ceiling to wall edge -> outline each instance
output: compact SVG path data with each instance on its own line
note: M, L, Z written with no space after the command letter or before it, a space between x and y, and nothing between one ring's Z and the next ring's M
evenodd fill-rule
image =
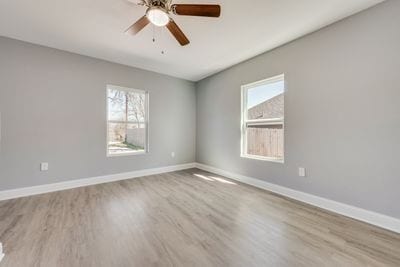
M110 63L130 68L142 71L144 71L158 75L175 79L179 79L183 81L191 82L192 83L196 83L196 81L189 80L174 76L148 69L135 66L131 65L124 64L119 62L108 60L103 58L90 56L67 50L60 49L32 42L28 42L23 40L6 36L0 35L0 38L3 38L23 43L29 45L36 46L61 52L79 56L84 57L91 59L102 61L106 63Z
M299 40L315 34L326 29L331 27L335 25L351 19L355 16L370 9L374 8L379 5L383 4L386 0L383 0L383 2L378 3L369 7L362 9L355 13L328 24L317 29L309 32L298 37L290 41L284 42L270 49L264 51L246 59L230 65L220 70L213 72L206 76L196 80L193 80L194 83L197 84L206 79L219 74L235 67L241 64L251 61L256 58L263 55L270 53L283 47L291 44L294 43Z

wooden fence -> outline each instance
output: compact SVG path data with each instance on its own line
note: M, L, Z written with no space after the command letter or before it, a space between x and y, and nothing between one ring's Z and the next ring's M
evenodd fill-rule
M266 127L249 127L247 130L247 154L267 157L278 158L283 158L284 154L284 134L282 126Z

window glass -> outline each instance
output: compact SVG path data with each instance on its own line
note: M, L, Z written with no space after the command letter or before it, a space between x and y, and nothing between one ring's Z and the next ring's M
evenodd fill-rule
M242 124L242 156L259 159L270 160L283 161L284 157L284 92L285 88L284 83L284 76L281 75L276 77L251 84L242 87Z
M115 86L108 86L107 89L107 138L107 152L109 156L118 155L126 155L147 152L147 141L148 95L146 91L137 90Z

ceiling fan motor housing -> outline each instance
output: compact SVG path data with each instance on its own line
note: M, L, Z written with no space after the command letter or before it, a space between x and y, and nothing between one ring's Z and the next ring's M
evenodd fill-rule
M164 9L167 13L168 11L167 1L165 0L151 0L150 3L150 7L158 7Z

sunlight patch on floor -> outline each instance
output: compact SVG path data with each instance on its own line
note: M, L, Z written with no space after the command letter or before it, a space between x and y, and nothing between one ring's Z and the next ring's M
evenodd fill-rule
M210 178L222 183L237 185L237 183L221 178L216 177L212 176L210 176Z
M195 174L193 175L204 180L210 181L213 182L215 181L227 184L237 185L236 183L222 178L211 176L207 176L199 174Z

